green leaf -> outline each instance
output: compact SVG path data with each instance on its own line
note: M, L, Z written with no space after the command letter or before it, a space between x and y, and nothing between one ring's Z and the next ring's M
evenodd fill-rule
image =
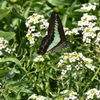
M66 0L47 0L50 4L56 6L67 5L68 3L67 4Z
M7 1L3 0L0 0L0 7L1 9L5 9L7 5Z
M11 11L8 9L0 9L0 20L6 16L7 16L7 14Z
M0 31L0 37L2 37L7 40L12 40L10 39L14 38L15 34L14 32L8 32Z
M24 18L27 18L29 13L30 7L27 7L25 10L24 14Z
M88 10L81 9L78 9L74 10L74 12L88 12Z
M20 13L19 10L15 4L15 7L13 7L12 12L15 16L21 19L25 20L24 16L23 18L21 11Z
M15 58L11 57L7 57L9 58L4 58L0 59L0 62L3 62L10 61L15 63L19 66L21 66L21 64L19 60Z
M0 69L0 78L4 76L5 72L8 72L4 69Z
M58 96L53 98L53 100L55 100L59 98L67 97L71 91L66 92L68 93L61 94Z
M90 0L88 1L92 3L96 2L100 2L100 0Z
M72 12L77 3L77 0L75 0L72 4L70 8L67 10L71 13Z
M69 15L65 14L64 13L62 21L64 28L66 25L66 24L68 16Z

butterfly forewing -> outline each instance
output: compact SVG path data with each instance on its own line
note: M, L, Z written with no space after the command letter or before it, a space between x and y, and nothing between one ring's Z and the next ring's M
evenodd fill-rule
M54 37L52 42L49 46L47 50L48 52L50 50L55 46L61 41L60 35L58 30L58 26L57 17L55 14L55 19L54 32Z

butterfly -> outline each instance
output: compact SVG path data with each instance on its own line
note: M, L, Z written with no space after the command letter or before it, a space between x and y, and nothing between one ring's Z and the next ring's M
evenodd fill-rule
M49 25L48 29L48 33L43 39L38 51L37 50L37 54L46 54L50 52L55 52L59 50L60 49L67 47L67 45L71 42L67 41L66 40L63 28L61 21L58 15L54 10L51 14Z

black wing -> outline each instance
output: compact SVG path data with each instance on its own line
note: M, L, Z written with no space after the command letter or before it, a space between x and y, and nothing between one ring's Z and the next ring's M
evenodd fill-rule
M49 46L52 42L54 38L54 29L56 17L55 16L55 12L52 12L50 19L50 25L49 23L48 33L43 39L38 51L36 52L39 54L44 54L48 48Z
M53 11L50 18L50 22L48 30L48 34L44 37L38 51L36 52L39 54L45 54L45 53L50 51L54 51L54 52L58 50L60 48L57 46L61 45L61 47L66 46L63 44L66 44L66 40L63 28L61 21L58 15L55 11ZM54 29L56 21L57 21L58 25L58 29L60 36L61 39L59 43L51 49L48 51L47 50L49 46L52 42L54 39Z

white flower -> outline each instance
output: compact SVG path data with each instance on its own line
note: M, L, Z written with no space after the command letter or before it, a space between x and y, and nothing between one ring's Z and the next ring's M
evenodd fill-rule
M72 70L71 65L67 65L66 68L67 70L71 70L71 68Z
M98 90L98 92L96 94L97 98L100 98L100 90Z
M77 64L79 65L75 65L75 68L78 70L81 68L79 67L83 65ZM78 63L80 63L79 61Z
M31 95L28 99L28 100L32 99L33 100L33 99L38 100L46 100L46 97L39 95L37 97L37 94L35 94Z
M63 53L65 54L59 58L61 58L65 60L69 59L68 58L68 57L67 53Z
M86 67L92 70L96 69L94 68L96 67L91 64L85 64Z
M17 49L13 48L12 47L12 51L15 51Z
M41 36L40 32L36 32L38 33L33 33L32 36L39 37Z
M35 43L35 39L33 38L31 38L30 40L29 38L30 44L34 44Z
M67 90L63 90L63 91L59 93L63 94L68 92L68 90Z
M0 37L0 43L3 43L4 39L3 37Z
M34 31L35 31L35 26L30 26L29 28L31 32Z
M44 61L44 58L40 55L38 56L34 59L35 62L39 62Z
M5 46L4 44L0 44L0 50L1 50L6 47Z
M46 28L48 28L49 24L47 21L47 20L44 19L43 24L45 27Z
M87 43L91 43L91 39L87 38L84 36L83 38L83 42Z
M6 49L5 51L9 53L11 52L11 49L7 48Z
M66 30L65 35L74 35L72 34L78 35L79 33L77 29L75 28L73 28L72 31L68 30Z
M100 93L100 91L94 88L94 89L92 89L90 90L85 93L87 96L86 100L88 100L88 99L93 99L94 96L96 96L97 98L100 98L100 97L97 97L100 96L99 92ZM99 94L99 95L98 94Z
M8 40L4 40L4 44L8 44L9 43Z
M80 8L88 11L97 9L96 8L96 5L99 5L97 3L91 4L93 3L86 3L88 4L83 4L83 7Z
M98 44L99 46L100 38L100 31L97 35L95 42L97 46Z
M78 35L79 33L77 29L73 28L72 31L75 35Z
M0 50L0 56L3 55L3 54Z
M84 57L82 53L79 53L79 57L82 58Z
M29 24L33 21L28 20L30 21L28 21L25 23L26 27L30 27L31 25Z
M58 63L58 67L61 67L62 66L62 68L66 66L66 70L65 69L62 69L62 71L61 74L65 74L66 73L66 70L72 70L71 66L73 66L74 65L75 68L76 68L76 70L79 70L83 65L85 65L85 67L91 69L93 72L95 68L97 67L92 64L93 63L93 60L89 58L86 58L82 53L72 52L72 53L64 53L64 55L61 56L60 58L62 59L59 61L59 63ZM63 65L63 66L62 65Z
M93 61L93 60L89 58L83 57L82 60L86 63L92 63Z
M93 15L88 15L88 13L86 13L82 15L84 16L82 18L81 16L81 21L78 22L78 26L82 26L80 27L84 26L88 26L92 23L89 21L96 20L97 20L97 17Z
M40 25L40 29L45 29L45 25L41 24L43 25Z
M75 56L74 56L70 58L69 59L70 62L76 62L74 61L79 60L79 58Z
M67 71L63 69L62 70L61 74L64 75L65 75Z
M95 31L100 30L100 27L96 27L98 26L95 27L94 26L92 30L95 32Z
M36 100L46 100L46 97L42 96L38 95L40 96L37 96Z
M60 67L63 63L64 61L61 59L58 63L58 67Z
M69 99L75 100L76 98L77 100L77 92L71 91L73 92L69 93Z
M34 23L35 24L39 23L38 19L38 15L37 14L33 14L33 16L28 17L30 21L30 23Z
M26 35L26 36L28 39L30 43L30 44L34 44L37 39L37 37L40 37L41 35L39 31L41 30L39 29L46 29L47 28L49 24L46 19L45 20L43 15L39 15L34 13L32 16L30 16L27 18L26 27L28 27L28 31ZM40 27L39 28L39 26L40 26Z
M96 26L96 22L90 22L88 26L90 28L92 28Z
M64 32L69 30L69 28L67 27L62 28L64 29Z
M35 99L37 97L36 94L31 95L28 99L28 100L31 99Z
M64 100L69 100L69 98L68 97L64 97Z
M65 35L71 35L72 33L72 31L67 31L66 30Z
M72 75L74 78L75 80L77 78L77 74L75 73L72 74Z
M82 33L83 35L83 42L87 43L91 43L91 39L95 38L96 36L96 31L99 30L100 30L100 28L98 27L92 27L92 24L91 26L85 27Z
M30 36L32 32L29 28L28 30L28 34L27 32L26 37Z
M0 37L0 50L1 50L7 46L8 42L7 40L6 40L2 37Z

